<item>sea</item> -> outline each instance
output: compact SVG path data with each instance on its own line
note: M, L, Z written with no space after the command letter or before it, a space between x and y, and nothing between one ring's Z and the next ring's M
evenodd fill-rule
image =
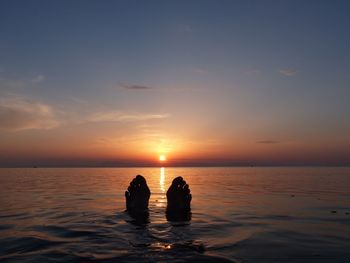
M350 262L350 167L247 167L179 168L163 167L145 168L0 168L0 262L222 262ZM191 215L183 221L169 221L166 216L166 192L175 176L182 176L189 185L192 195ZM148 216L145 221L136 220L125 211L125 192L130 182L138 173L145 177L151 191Z

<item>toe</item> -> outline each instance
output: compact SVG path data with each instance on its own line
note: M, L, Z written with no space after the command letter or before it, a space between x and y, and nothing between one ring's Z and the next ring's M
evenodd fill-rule
M187 184L186 183L183 189L185 194L189 194L190 192L189 185Z
M186 183L184 180L179 180L177 186L179 188L182 190L182 189Z
M130 183L129 189L130 188L131 189L135 189L137 185L135 181L135 179L133 179Z
M183 179L180 175L178 178L177 176L174 180L173 178L172 184L175 185L179 185L182 180L183 182Z
M190 202L192 199L192 195L190 194L187 195L188 202Z
M146 182L145 178L141 175L137 175L135 179L139 184L146 184Z
M137 175L135 179L135 182L137 187L142 189L147 188L147 184L145 178L143 176L139 175Z

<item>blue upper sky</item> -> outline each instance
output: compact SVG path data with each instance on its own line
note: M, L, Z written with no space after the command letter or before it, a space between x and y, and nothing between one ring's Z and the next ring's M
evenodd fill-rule
M33 155L39 163L43 156L66 156L72 158L142 159L155 153L167 153L179 159L212 159L221 156L223 160L242 162L303 164L308 163L350 163L350 138L349 104L350 92L350 1L344 1L152 1L4 1L0 3L0 126L2 155L12 152L5 163L20 163L27 158L28 152L34 146L29 142L48 141L47 147L39 147ZM137 148L135 155L128 151L130 147ZM60 142L55 145L53 138Z

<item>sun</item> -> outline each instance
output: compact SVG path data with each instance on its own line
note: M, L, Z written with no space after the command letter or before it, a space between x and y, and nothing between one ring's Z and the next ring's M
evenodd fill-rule
M166 156L164 155L160 155L159 157L159 161L163 162L166 161Z

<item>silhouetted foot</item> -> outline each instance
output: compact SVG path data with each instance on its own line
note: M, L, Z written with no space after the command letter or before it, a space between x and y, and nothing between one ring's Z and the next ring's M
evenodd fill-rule
M180 219L183 220L189 220L190 218L189 213L191 209L190 204L192 198L188 184L184 181L182 177L176 177L173 181L167 192L167 218L171 220L175 219L176 221Z
M137 175L130 183L130 185L125 193L126 201L126 207L129 213L137 213L142 212L140 213L147 211L150 195L151 194L144 177L140 175Z

